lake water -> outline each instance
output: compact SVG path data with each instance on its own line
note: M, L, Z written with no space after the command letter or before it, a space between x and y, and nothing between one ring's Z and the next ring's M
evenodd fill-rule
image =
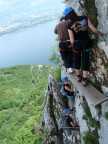
M51 55L52 49L55 45L55 36L53 32L54 27L57 21L61 15L64 7L62 0L56 0L58 1L52 0L26 0L26 2L21 0L0 0L0 67L4 67L16 65L21 64L50 64L50 62L47 58Z

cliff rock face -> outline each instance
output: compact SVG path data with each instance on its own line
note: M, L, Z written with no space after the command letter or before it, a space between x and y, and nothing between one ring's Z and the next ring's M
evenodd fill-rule
M107 85L108 81L108 0L95 0L95 4L97 9L97 15L98 25L98 29L104 33L106 34L101 38L100 39L98 43L98 47L99 47L101 52L102 52L104 53L100 55L100 62L101 60L100 64L97 65L100 65L100 70L104 71L100 73L103 73L105 77L104 78L104 82L106 83L103 83L104 87L108 87L108 83ZM103 92L108 93L108 90L105 90L107 91L105 91ZM98 62L99 64L99 60L98 58Z
M95 36L95 44L93 48L92 55L91 64L92 62L91 69L91 80L92 84L104 93L105 96L108 96L108 0L65 0L67 6L68 5L74 7L76 12L78 12L79 15L83 13L86 13L91 19L93 23L97 26L98 30L104 33L105 33L105 35L101 37L98 38L98 40ZM105 115L106 112L108 115L108 102L107 102L101 105L101 115L99 121L100 121L100 125L101 127L99 131L100 141L99 143L102 144L107 144L108 142L108 120L106 120ZM81 119L81 115L83 115L83 111L78 107L78 111L77 114L79 118L78 118L82 125L82 123L83 119ZM80 130L82 131L86 131L86 125L84 123L85 127L84 129ZM92 109L91 107L90 110ZM93 116L93 113L92 114Z
M83 12L84 14L84 10L82 6L80 5L84 5L84 1L82 0L64 0L64 2L67 6L71 6L74 7L75 10L80 16Z
M97 9L98 11L98 25L99 29L105 33L107 33L108 35L108 0L95 0ZM108 42L108 36L104 38L106 39L106 42Z
M104 86L107 87L108 75L108 53L107 53L108 51L107 46L108 48L107 42L108 44L107 33L106 29L108 22L107 24L108 20L106 16L106 8L105 10L104 6L107 2L104 0L100 1L101 0L84 0L84 8L85 6L86 13L90 18L91 19L93 24L97 27L98 30L104 33L105 33L105 35L100 37L96 37L96 35L94 35L94 43L92 51L91 62L91 80L94 85L98 88L100 89ZM103 1L103 3L101 2Z
M107 58L108 58L108 0L95 0L96 5L98 12L98 29L102 31L104 34L105 32L105 34L104 38L99 41L98 45L100 49L104 50L105 53ZM108 122L103 116L101 119L101 124L102 126L100 132L101 137L100 138L100 143L103 144L107 144L108 140L106 127L108 126ZM108 103L104 103L102 106L102 112L104 116L106 111L107 113L108 111ZM108 95L108 80L107 80L105 85L103 87L102 85L103 91L107 97ZM105 69L107 73L108 76L108 61L107 61ZM105 54L104 57L105 59Z

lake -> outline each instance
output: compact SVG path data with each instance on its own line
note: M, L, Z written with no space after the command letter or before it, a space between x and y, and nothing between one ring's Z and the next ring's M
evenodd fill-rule
M44 24L40 24L35 27L29 28L25 30L21 30L10 34L5 35L1 37L0 38L0 67L4 67L16 65L23 64L51 64L51 62L49 60L49 56L51 55L53 47L54 47L56 42L55 40L55 36L53 32L54 26L55 26L55 22L53 21L54 22L49 22Z
M18 0L13 0L7 1L1 0L0 3L0 18L1 16L0 23L0 67L7 67L16 65L27 64L52 64L49 60L49 56L50 56L52 52L52 48L55 47L55 36L53 32L55 25L57 21L62 14L63 9L64 5L63 6L62 0L58 0L57 2L54 0L39 0L38 2L34 0L27 0L26 3L24 1Z

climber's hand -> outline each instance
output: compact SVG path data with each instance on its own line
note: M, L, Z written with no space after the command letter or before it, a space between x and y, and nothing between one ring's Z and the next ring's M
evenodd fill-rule
M97 35L102 37L103 35L104 37L104 33L103 33L99 31L97 31Z

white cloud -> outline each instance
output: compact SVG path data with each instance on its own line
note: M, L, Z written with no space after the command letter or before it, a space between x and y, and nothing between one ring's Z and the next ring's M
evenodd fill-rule
M31 5L34 6L35 6L45 3L46 0L37 0L39 1L35 0L32 0Z
M20 0L0 0L0 7L3 7L1 8L6 7L13 6Z

